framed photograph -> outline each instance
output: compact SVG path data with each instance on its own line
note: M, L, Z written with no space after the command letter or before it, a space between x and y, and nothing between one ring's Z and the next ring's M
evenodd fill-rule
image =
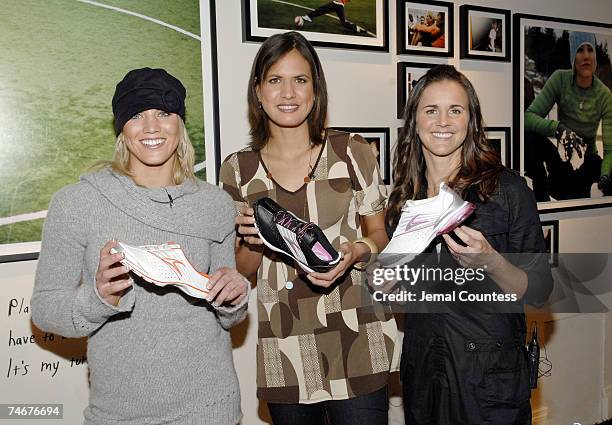
M333 1L329 0L293 0L289 1L267 0L242 0L243 40L259 42L274 34L293 30L301 33L315 46L378 51L389 52L388 7L388 0Z
M358 134L368 141L373 152L378 161L380 173L386 186L391 184L391 166L390 143L390 128L386 127L329 127L335 130L341 131L353 134Z
M16 47L4 52L3 71L0 75L4 108L0 108L0 117L5 135L0 145L0 263L35 260L40 250L43 223L53 194L63 187L78 182L80 175L89 172L93 163L113 158L116 137L113 127L113 115L110 100L117 84L129 70L148 65L165 69L181 81L189 94L186 100L187 119L185 125L195 151L195 171L199 178L206 179L208 174L206 152L214 142L214 123L207 119L207 141L204 136L205 112L214 99L203 91L203 81L211 81L214 77L209 72L208 55L202 55L202 44L210 43L210 38L201 34L200 7L208 7L208 2L188 0L181 3L180 11L174 10L163 2L148 8L137 16L127 10L118 8L110 15L104 5L94 2L81 4L74 12L83 24L76 28L66 21L49 27L47 17L64 14L64 6L51 2L41 2L36 9L24 9L17 3L5 4L3 10L17 26L9 33ZM98 60L107 46L92 41L91 35L111 28L108 41L118 54L112 62ZM31 25L49 29L36 36L28 29ZM148 36L139 49L132 49L144 31ZM29 65L35 56L40 66L34 68ZM66 33L70 33L70 49L66 49ZM151 63L150 51L160 55ZM164 15L173 25L159 20ZM8 31L7 27L0 27L0 33ZM41 72L53 68L53 73ZM201 16L210 16L206 10Z
M499 154L502 164L508 168L512 168L511 159L511 131L510 127L485 127L484 130L486 134L486 138Z
M549 264L553 267L558 267L559 240L559 223L556 219L555 221L542 221L541 223L546 247L546 251L549 255Z
M453 31L454 23L454 4L449 2L428 0L418 1L397 0L397 34L398 54L423 55L449 57L454 56L454 35Z
M612 104L612 74L610 70L612 39L612 24L531 15L513 14L513 101L513 165L526 177L534 192L541 212L581 210L612 206L612 196L604 196L597 184L602 173L610 175L611 153L605 153L601 119Z
M460 59L481 59L486 60L510 62L511 13L509 10L467 5L462 5L460 9Z
M405 106L412 89L416 83L431 67L436 66L434 64L407 62L397 62L397 118L402 118L403 116Z

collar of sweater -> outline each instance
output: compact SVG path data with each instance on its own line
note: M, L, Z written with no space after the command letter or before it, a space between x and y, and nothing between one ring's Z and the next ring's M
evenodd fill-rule
M195 181L187 180L183 184L176 186L157 187L151 188L137 185L129 176L116 173L111 170L111 174L119 180L124 187L135 194L147 198L156 203L164 204L168 207L173 207L175 201L184 196L197 192L198 188Z
M99 194L124 213L140 222L151 227L177 234L213 240L222 241L227 234L227 230L211 224L213 218L205 200L213 197L212 193L204 194L208 185L198 181L187 181L180 185L163 188L147 188L136 185L131 178L114 172L109 167L99 171L81 176L82 181L92 186ZM151 243L161 243L167 241L152 241ZM172 207L169 199L168 195L172 196Z

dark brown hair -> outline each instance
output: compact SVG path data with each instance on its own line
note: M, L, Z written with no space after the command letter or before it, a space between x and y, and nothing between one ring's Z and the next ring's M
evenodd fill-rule
M390 195L386 218L386 223L389 228L394 228L399 220L401 209L406 201L425 197L427 189L426 172L426 165L423 154L422 144L417 132L416 120L418 107L424 91L431 84L443 81L452 81L461 85L467 94L469 115L467 134L462 147L462 161L456 176L447 184L464 198L468 189L474 190L480 200L485 201L491 196L498 184L499 174L503 169L499 156L486 139L480 105L476 92L470 81L451 65L439 65L430 69L415 85L410 95L404 110L404 125L400 132L393 162L393 173L394 187Z
M313 82L313 88L315 100L313 107L307 119L310 139L315 144L320 144L324 141L325 125L327 110L327 92L326 83L322 67L317 54L312 45L299 33L292 31L271 36L262 44L254 60L248 85L248 115L250 126L251 141L250 146L255 150L261 150L270 136L268 118L265 112L260 106L256 89L263 80L267 72L275 63L292 50L298 51L310 65Z

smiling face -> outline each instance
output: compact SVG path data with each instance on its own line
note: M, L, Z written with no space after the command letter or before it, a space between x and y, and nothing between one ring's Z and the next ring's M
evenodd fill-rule
M307 120L314 104L315 99L311 68L306 59L296 50L291 50L270 67L261 82L256 88L258 100L269 119L270 132L274 132L274 128L295 128L308 125Z
M596 54L594 48L589 44L584 43L578 49L576 53L574 65L578 77L585 79L591 79L595 71L597 62L596 61Z
M469 101L466 91L459 83L448 80L432 83L424 89L417 108L416 123L417 133L421 141L424 155L426 160L438 160L442 159L447 160L454 165L460 165L461 159L462 147L467 134L469 118Z
M173 165L181 133L181 128L178 115L155 109L150 109L134 115L124 126L122 132L125 138L126 145L130 153L128 168L137 176L143 176L153 171L167 176L171 180Z

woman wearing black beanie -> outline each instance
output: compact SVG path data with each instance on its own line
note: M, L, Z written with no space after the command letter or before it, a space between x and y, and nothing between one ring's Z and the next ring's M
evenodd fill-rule
M161 69L144 68L130 71L117 86L112 102L115 119L116 147L113 159L98 171L82 176L79 183L61 189L52 200L45 223L32 303L32 318L39 328L68 337L88 337L88 357L90 384L90 402L84 413L84 424L107 425L165 424L188 425L199 424L234 425L241 419L239 386L233 363L228 329L243 319L246 313L249 284L234 268L234 206L229 196L215 186L198 180L193 174L194 154L184 124L186 91L180 81ZM209 275L207 295L200 298L189 296L177 286L154 284L133 273L124 264L124 255L112 249L120 247L117 241L133 246L160 245L154 252L177 276L192 276L200 271ZM189 287L193 282L191 277L182 282Z

